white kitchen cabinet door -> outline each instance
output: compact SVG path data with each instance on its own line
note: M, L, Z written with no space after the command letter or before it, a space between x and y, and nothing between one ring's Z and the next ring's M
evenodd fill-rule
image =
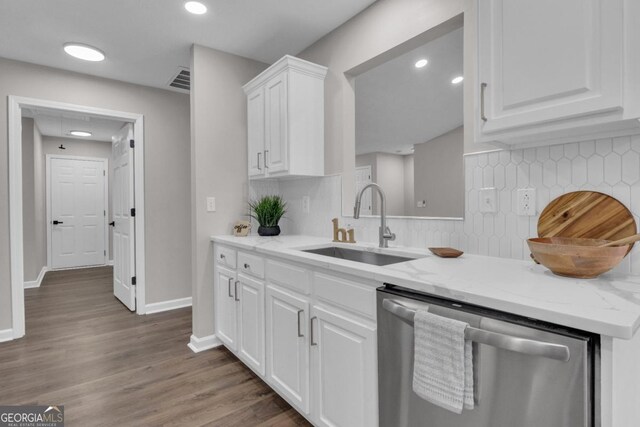
M320 426L361 427L378 426L377 387L376 329L314 305L311 310L311 333L310 340L312 363L312 373L314 416L315 423Z
M265 145L264 158L265 166L269 174L284 172L288 170L288 128L287 73L281 73L268 81L265 87L265 115L266 119L265 128Z
M309 413L309 382L310 376L308 330L309 304L307 300L269 285L267 291L267 380L276 390L288 398L291 403L299 410L307 414Z
M264 292L264 283L240 274L238 276L238 328L239 333L238 338L238 356L248 365L261 375L265 375L265 318L264 309L265 305Z
M264 164L265 136L264 128L265 120L264 87L260 87L247 95L248 133L248 169L250 178L264 175L265 171Z
M498 140L501 132L528 129L534 134L537 125L556 125L560 121L569 122L589 116L609 113L623 107L622 89L624 36L623 31L623 0L483 0L478 3L478 45L479 51L478 114L476 130L479 134L478 140Z
M236 295L238 291L235 272L221 267L216 267L214 286L215 291L214 298L216 334L219 339L230 349L235 351L237 347L237 312Z

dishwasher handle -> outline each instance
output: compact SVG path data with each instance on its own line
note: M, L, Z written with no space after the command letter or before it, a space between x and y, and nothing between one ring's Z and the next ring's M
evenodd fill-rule
M538 356L566 362L570 360L570 352L568 346L541 341L527 339L467 326L465 330L465 338L472 341L502 349L516 352L533 356ZM409 308L398 302L391 299L383 299L382 304L383 308L389 312L395 315L405 322L412 326L414 325L414 318L416 311Z

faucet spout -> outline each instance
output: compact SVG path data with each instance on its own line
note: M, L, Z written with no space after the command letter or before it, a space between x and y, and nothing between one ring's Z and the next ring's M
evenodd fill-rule
M357 194L354 209L354 219L359 219L360 215L362 197L365 191L370 188L375 189L379 195L381 200L380 209L380 214L381 222L379 230L379 247L387 249L389 240L395 240L396 236L389 228L386 224L386 196L382 188L377 183L370 183L363 187Z

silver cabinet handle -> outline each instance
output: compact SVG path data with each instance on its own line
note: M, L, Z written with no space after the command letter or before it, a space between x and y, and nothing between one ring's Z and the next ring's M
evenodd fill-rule
M297 328L298 337L304 337L304 335L301 330L301 319L300 315L305 312L303 311L305 310L298 310L297 315Z
M263 153L259 152L257 154L257 166L258 170L262 170L262 168L260 166L260 155Z
M231 292L231 286L233 279L234 278L229 278L228 283L228 296L232 298L233 298L233 296Z
M240 301L240 299L238 297L238 287L239 281L235 281L234 288L234 300L236 301Z
M480 94L481 98L480 102L481 114L481 118L485 123L488 120L485 113L485 90L487 86L487 83L481 83L481 92Z
M567 346L546 342L527 339L481 329L468 326L465 331L465 338L472 341L483 344L532 356L538 356L566 362L570 359L570 352ZM398 302L390 299L384 299L382 305L384 309L395 315L408 324L413 326L414 322L415 310L410 309Z
M248 263L244 263L244 268L246 269L250 269L250 265Z
M315 316L310 319L310 344L311 346L315 346L319 343L315 342L314 333L314 327L313 329L314 320L317 320L317 317Z
M226 258L225 254L220 253L222 254L220 254L220 259L225 259Z
M269 167L267 161L267 154L269 151L270 150L265 150L264 153L264 163L265 169L268 169Z

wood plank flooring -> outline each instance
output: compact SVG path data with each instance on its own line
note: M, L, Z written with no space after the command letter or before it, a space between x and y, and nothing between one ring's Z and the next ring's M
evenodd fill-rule
M191 331L191 309L187 308L142 316L129 312L112 294L112 271L110 267L47 273L40 288L25 290L27 336L18 340L0 344L0 405L34 404L65 404L66 426L309 426L308 422L228 351L221 348L194 354L187 347Z

